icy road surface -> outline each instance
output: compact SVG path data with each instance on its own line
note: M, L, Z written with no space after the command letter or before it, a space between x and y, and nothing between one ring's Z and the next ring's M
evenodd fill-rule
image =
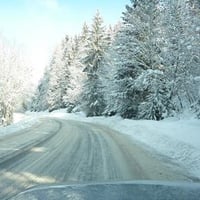
M123 135L101 125L96 125L88 123L59 119L47 118L41 120L31 128L21 131L17 133L0 138L0 199L3 200L13 196L26 189L35 185L69 183L117 181L140 180L160 180L193 181L192 177L168 160L157 155L153 155L143 148L133 143L129 136Z

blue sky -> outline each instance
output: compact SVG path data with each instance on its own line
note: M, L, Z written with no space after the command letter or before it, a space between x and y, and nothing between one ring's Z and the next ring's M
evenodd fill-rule
M7 39L12 40L24 47L29 55L34 67L37 68L44 66L47 62L48 57L53 48L64 36L66 34L72 35L80 32L82 25L85 21L90 24L97 9L99 10L104 19L105 24L115 24L120 20L121 14L124 9L126 4L129 4L130 0L59 0L0 0L0 33L4 35Z

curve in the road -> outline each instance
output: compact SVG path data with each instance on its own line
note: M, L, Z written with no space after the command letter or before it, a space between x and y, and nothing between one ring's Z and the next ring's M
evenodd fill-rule
M16 155L6 162L0 163L0 199L4 200L34 185L46 184L50 184L90 182L113 181L135 180L137 179L142 180L146 179L151 180L190 180L177 166L172 163L166 163L160 158L152 154L143 148L133 143L129 137L120 134L108 128L98 125L80 122L54 119L43 119L40 125L35 127L25 133L19 133L20 137L24 137L28 135L32 141L36 133L39 135L45 132L51 133L46 139L42 139L33 145L29 146L25 152ZM14 137L16 141L16 135L5 140L6 143L12 143Z

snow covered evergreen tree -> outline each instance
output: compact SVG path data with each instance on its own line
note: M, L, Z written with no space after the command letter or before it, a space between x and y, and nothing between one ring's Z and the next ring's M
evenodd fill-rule
M46 70L43 77L40 82L37 88L36 89L34 96L33 96L30 108L31 111L43 111L48 110L49 105L48 104L47 94L49 81L49 70L46 69Z
M83 66L81 62L81 58L83 57L82 47L85 43L86 35L82 35L82 37L85 37L85 41L81 36L76 36L70 39L67 35L62 42L57 48L54 53L50 64L47 68L43 78L37 89L36 95L33 100L32 105L32 110L39 111L48 109L50 111L57 109L63 108L67 108L69 113L77 105L82 88L84 76L83 70Z
M191 3L192 1L183 0L183 1L170 0L165 2L164 18L165 25L163 29L165 44L162 51L163 63L166 67L166 72L170 82L171 92L170 98L173 100L176 107L179 112L184 109L189 107L194 103L198 93L196 88L195 90L194 78L195 74L199 74L200 70L199 69L199 51L200 51L199 46L200 43L198 29L200 21L199 13L196 15L192 10Z
M64 105L68 108L68 112L71 112L73 108L74 108L80 104L79 100L83 85L84 78L85 76L83 72L83 66L81 62L81 59L83 56L82 48L85 43L85 40L81 37L87 37L84 35L80 36L76 36L73 38L72 38L70 43L71 45L69 50L68 51L68 52L70 59L69 58L70 62L68 64L68 69L70 73L69 80L67 86L67 91L63 98Z
M50 65L49 84L47 92L47 96L48 104L49 111L53 111L54 110L62 107L62 90L63 92L61 85L62 73L61 69L63 68L63 63L61 63L61 61L59 57L60 56L59 53L60 53L58 49L57 48L57 52L55 53Z
M126 35L126 30L122 28L118 33L112 47L110 51L111 55L111 59L114 58L110 63L110 67L112 75L109 82L109 86L107 92L108 96L107 101L107 106L106 113L118 113L123 117L127 117L132 118L137 112L137 106L136 104L137 100L135 99L136 95L135 96L131 86L133 84L133 80L141 73L141 69L135 66L135 61L132 56L132 52L133 38L131 34Z
M65 106L63 102L63 96L68 93L67 92L68 85L70 73L68 66L69 68L68 45L69 39L67 35L62 42L62 43L56 50L54 55L53 56L50 66L49 75L49 79L47 95L48 103L49 107L49 111L52 111L56 109L62 108L66 107Z
M110 42L109 43L108 49L106 51L102 65L100 75L101 75L101 79L104 98L106 105L103 115L112 115L116 114L113 102L114 101L112 100L116 98L115 88L115 84L113 84L114 78L114 76L113 78L115 72L116 66L114 65L115 61L114 54L115 56L115 38L119 31L121 27L121 23L118 23L117 25L113 27L109 27L107 32L108 36Z
M132 1L132 6L126 6L126 11L123 16L123 23L121 29L118 33L115 39L112 50L114 59L112 63L115 67L113 75L113 80L110 81L114 83L112 92L110 95L108 102L107 110L111 112L120 114L122 117L129 118L137 118L138 114L138 108L140 103L142 102L146 95L146 91L141 92L141 88L135 87L135 80L148 69L157 70L162 68L162 60L160 56L160 46L162 42L160 32L160 17L161 11L159 8L159 1L157 0L149 1L151 0L144 1Z
M64 105L67 109L68 113L69 112L73 111L74 108L79 107L80 103L80 98L85 78L85 75L83 71L84 67L84 66L81 61L86 55L86 44L88 43L89 35L89 28L88 26L85 22L82 29L82 33L80 35L76 35L69 40L67 55L66 53L65 59L68 58L68 69L70 73L69 76L69 80L66 86L67 88L66 92L63 96L63 101Z
M102 63L104 59L105 53L106 50L108 45L108 41L105 34L105 29L103 25L103 21L101 16L100 15L98 11L94 18L87 45L86 46L86 55L82 61L82 62L84 66L84 71L87 75L87 79L86 79L82 93L81 102L82 109L86 112L87 116L97 116L101 115L104 110L105 104L102 91L102 86L101 81L99 76L99 72L101 69Z

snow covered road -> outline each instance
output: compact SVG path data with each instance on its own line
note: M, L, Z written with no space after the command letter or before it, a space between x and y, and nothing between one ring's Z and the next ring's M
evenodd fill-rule
M151 153L140 146L134 143L130 136L123 135L102 125L88 123L61 119L47 118L41 120L31 128L19 132L19 133L6 136L1 138L0 143L0 199L4 200L32 186L43 184L50 184L90 182L140 180L160 180L191 181L193 180L187 172L182 171L179 167L163 157Z

